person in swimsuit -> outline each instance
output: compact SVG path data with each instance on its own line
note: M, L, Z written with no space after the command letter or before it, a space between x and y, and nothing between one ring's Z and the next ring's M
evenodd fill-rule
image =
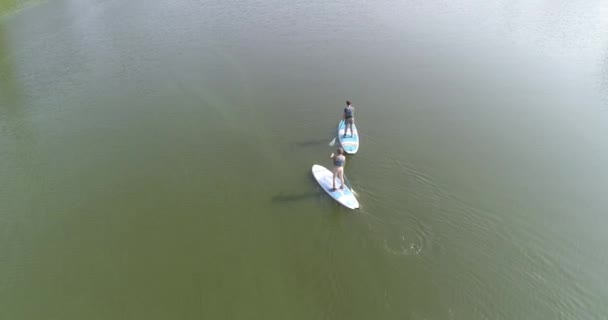
M336 191L336 185L335 187L336 177L340 178L341 184L340 189L344 189L344 167L346 159L343 149L338 147L337 151L337 155L331 154L329 158L333 159L334 166L333 168L332 191Z
M346 137L347 133L350 127L351 138L353 135L353 131L352 127L354 123L354 108L351 103L350 101L346 101L347 108L346 106L344 109L345 131L343 137Z

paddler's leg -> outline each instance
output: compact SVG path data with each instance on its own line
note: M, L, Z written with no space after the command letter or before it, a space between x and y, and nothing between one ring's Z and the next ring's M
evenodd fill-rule
M334 166L333 170L331 171L333 171L332 182L332 190L330 191L336 191L336 187L335 184L338 168Z
M346 137L348 132L349 126L349 120L347 119L345 119L345 127L344 136L342 137Z
M351 133L352 135L352 129L350 120L352 119L350 118L346 118L345 121L345 126L344 137L346 137L348 133L350 127Z
M343 167L340 167L338 173L339 177L341 181L341 184L340 189L344 189L345 182L344 181L344 176Z

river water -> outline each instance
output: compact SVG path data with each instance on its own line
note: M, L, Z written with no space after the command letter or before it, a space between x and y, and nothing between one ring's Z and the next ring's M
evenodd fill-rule
M0 319L608 319L608 284L607 219L608 159L608 2L592 0L322 1L66 0L25 2L4 0L0 25ZM346 173L358 196L362 209L354 212L338 206L318 186L309 171L314 163L330 166L329 154L334 151L329 145L346 99L354 104L362 144L358 153L347 160Z

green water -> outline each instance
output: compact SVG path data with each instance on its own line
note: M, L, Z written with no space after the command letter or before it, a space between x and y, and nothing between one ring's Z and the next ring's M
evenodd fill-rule
M0 319L608 319L608 282L607 226L608 100L608 5L601 1L332 1L164 1L59 0L43 2L2 1L0 28ZM318 187L309 170L314 163L330 166L328 145L346 99L353 100L362 141L359 153L347 159L346 173L359 196L361 209L353 212L338 206Z

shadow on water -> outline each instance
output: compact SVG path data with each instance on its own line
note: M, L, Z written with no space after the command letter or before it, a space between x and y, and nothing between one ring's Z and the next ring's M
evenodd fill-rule
M322 139L312 139L295 142L295 146L296 145L300 147L309 147L322 145L326 145L332 140L331 136L330 138Z
M290 193L280 192L276 195L271 198L271 202L276 204L283 203L289 203L303 201L307 200L312 199L321 195L322 191L317 189L318 184L314 177L308 173L309 179L311 184L309 192L299 193Z
M317 197L319 197L320 193L318 192L298 193L286 194L281 192L281 193L272 197L271 200L274 203L286 203L302 201L310 199Z

